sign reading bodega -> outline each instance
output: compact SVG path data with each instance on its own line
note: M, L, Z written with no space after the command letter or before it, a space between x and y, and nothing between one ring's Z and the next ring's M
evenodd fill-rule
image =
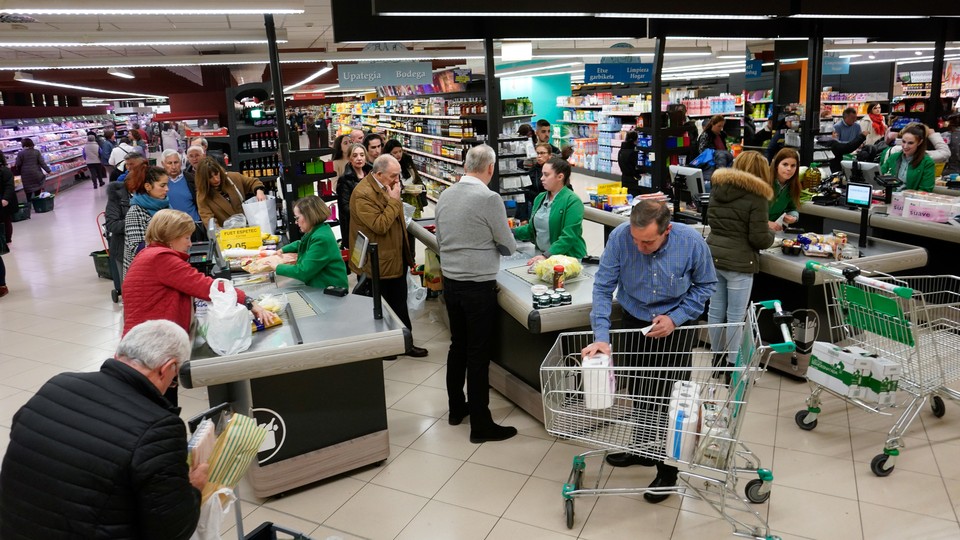
M383 86L418 85L433 84L432 66L429 62L394 62L392 63L338 65L338 75L340 87L345 89L364 88Z
M606 63L602 64L586 64L584 68L584 83L647 83L652 82L652 77L653 65L646 63Z

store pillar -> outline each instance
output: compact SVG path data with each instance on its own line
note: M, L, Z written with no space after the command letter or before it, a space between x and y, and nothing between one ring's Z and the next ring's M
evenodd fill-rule
M653 147L655 159L652 175L652 186L657 189L663 190L667 189L667 184L669 159L666 155L666 150L663 117L661 102L662 87L661 76L664 56L665 38L658 36L655 40L655 50L652 80L652 115L651 130L654 135L653 140Z
M930 101L926 116L924 120L927 125L933 129L937 129L940 117L944 114L943 106L943 102L941 98L942 86L942 79L946 41L946 27L942 22L937 25L935 46L932 70Z
M484 39L485 87L487 98L487 144L496 151L499 147L498 141L501 128L502 101L499 80L495 75L493 38L488 37ZM500 189L498 164L495 168L495 173L489 184L490 189L499 193Z
M815 141L815 135L818 131L820 108L820 99L822 86L823 46L823 27L818 21L811 25L811 34L807 49L806 105L802 130L800 155L801 163L807 164L811 162L813 157Z

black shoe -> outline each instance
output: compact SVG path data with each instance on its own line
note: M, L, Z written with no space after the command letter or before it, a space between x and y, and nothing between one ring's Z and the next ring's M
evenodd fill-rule
M455 412L452 408L450 411L448 417L448 421L449 425L453 426L460 425L465 418L469 417L469 410L465 404L463 410Z
M397 360L398 357L396 355L392 355L390 356L382 357L381 360L388 361L392 361Z
M102 187L105 185L104 181L102 180L99 181L99 186Z
M404 354L407 356L418 358L420 358L428 356L429 352L427 349L419 347L413 346Z
M640 465L646 467L651 467L658 463L654 459L630 453L623 452L621 453L617 453L607 454L605 459L608 464L615 467L625 467L635 465Z
M657 492L645 492L643 496L646 501L655 504L665 501L673 493ZM675 479L669 480L658 475L649 486L651 488L664 488L675 487L677 483Z
M502 426L494 424L486 428L471 430L470 441L472 443L478 444L486 442L492 442L505 440L511 438L517 434L517 429L509 426Z

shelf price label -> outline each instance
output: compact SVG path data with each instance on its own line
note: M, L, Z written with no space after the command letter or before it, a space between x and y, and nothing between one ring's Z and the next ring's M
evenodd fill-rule
M217 241L221 250L236 248L249 249L258 249L262 244L261 230L259 226L231 229L222 229L219 233Z

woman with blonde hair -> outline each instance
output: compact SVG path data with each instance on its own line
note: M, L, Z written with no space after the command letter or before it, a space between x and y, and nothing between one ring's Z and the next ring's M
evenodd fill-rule
M770 185L770 169L764 156L756 151L745 151L734 160L733 167L717 169L713 174L708 216L711 232L707 239L718 278L717 289L710 301L708 316L709 324L740 323L744 321L751 293L754 274L759 271L759 251L772 246L774 235L767 225L768 203L774 193ZM722 327L709 330L715 366L725 367L735 362L737 358L725 358L726 351L738 350L741 331L728 331L726 337Z
M265 188L261 181L235 172L227 172L213 157L205 157L198 163L195 176L196 196L197 208L202 222L206 227L211 217L215 218L218 225L222 227L224 222L231 216L237 214L243 214L242 204L249 194L255 194L259 201L266 200Z

